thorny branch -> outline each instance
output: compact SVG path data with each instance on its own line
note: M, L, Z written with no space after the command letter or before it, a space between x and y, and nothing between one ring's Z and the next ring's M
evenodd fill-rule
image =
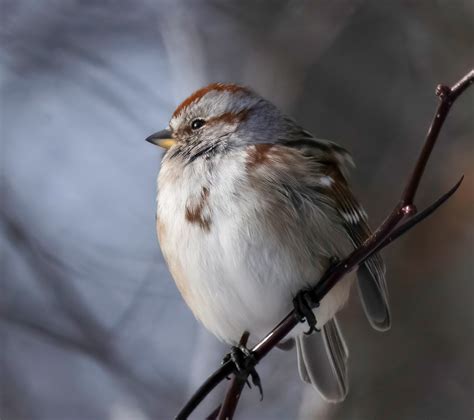
M467 88L474 83L474 70L473 69L451 88L444 85L439 85L436 90L436 94L439 98L440 102L428 131L425 142L412 173L402 194L401 199L387 218L364 243L347 257L327 271L312 290L318 303L334 286L337 282L372 255L380 250L405 233L431 214L456 192L462 181L462 177L450 190L431 205L418 214L414 203L414 199L429 158L438 138L441 129L452 105ZM206 380L176 416L178 420L186 419L212 390L229 375L236 373L236 365L230 360L225 363L210 376ZM300 322L293 310L261 341L251 349L256 364L263 358ZM242 379L238 380L235 374L223 404L215 410L208 418L216 418L217 412L220 419L232 419L242 390L245 383ZM248 338L244 334L241 340Z

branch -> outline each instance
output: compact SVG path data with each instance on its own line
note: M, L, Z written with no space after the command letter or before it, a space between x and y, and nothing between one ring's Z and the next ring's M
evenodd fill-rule
M398 203L388 217L362 245L353 251L350 255L328 270L312 290L317 302L323 299L335 284L374 253L379 251L412 228L431 214L453 195L462 182L462 177L454 187L422 212L415 216L416 210L414 199L431 153L435 145L442 127L452 105L467 88L474 83L474 70L472 70L451 88L443 85L438 86L436 92L440 102L428 131L425 142L412 173ZM209 393L223 380L229 375L236 372L236 367L232 361L227 361L208 378L195 393L178 414L176 419L186 419ZM257 364L300 322L293 309L270 333L251 350ZM219 418L232 419L242 388L233 384L237 382L234 375L234 380L226 396L225 402L235 400L235 405L224 403L219 411ZM403 219L407 219L405 223L399 225Z

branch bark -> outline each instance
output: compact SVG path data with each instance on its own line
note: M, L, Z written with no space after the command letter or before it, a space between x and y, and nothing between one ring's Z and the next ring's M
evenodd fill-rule
M405 233L431 214L453 195L460 185L463 178L458 181L454 187L426 209L416 215L417 211L413 202L428 161L439 135L440 131L453 104L474 82L474 70L472 70L452 87L441 85L437 87L436 93L439 98L440 102L428 131L423 147L417 160L415 166L398 203L387 218L363 244L335 266L328 270L312 290L318 302L347 274L373 254L377 252ZM176 416L176 419L186 419L209 393L225 378L236 371L236 367L232 361L227 361L206 380ZM269 353L299 322L293 310L261 341L251 349L254 358L257 363ZM233 380L222 405L219 411L219 419L232 419L244 384L234 376Z

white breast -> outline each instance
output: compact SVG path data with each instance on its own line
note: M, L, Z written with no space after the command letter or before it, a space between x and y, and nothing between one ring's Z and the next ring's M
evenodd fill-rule
M306 237L293 228L288 230L284 219L280 220L281 230L277 235L264 219L263 202L258 191L254 189L245 176L245 154L235 153L215 160L211 169L205 159L184 166L172 165L165 159L160 170L157 218L157 228L162 250L171 272L185 300L195 315L206 327L223 341L235 344L246 329L254 340L262 337L291 310L293 297L301 288L315 283L320 275L324 264L312 253L307 251L311 245L304 242ZM315 313L320 327L346 302L352 279L348 278L339 283L323 300ZM321 231L321 241L335 239L326 237L338 233ZM312 229L302 225L300 229Z

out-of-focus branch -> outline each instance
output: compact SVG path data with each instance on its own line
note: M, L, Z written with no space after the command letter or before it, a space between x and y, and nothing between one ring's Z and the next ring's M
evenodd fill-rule
M438 86L436 93L440 100L439 104L427 134L425 142L409 179L398 203L386 219L364 243L347 257L329 269L311 291L315 302L319 302L332 288L341 279L374 253L380 250L405 233L431 214L448 199L455 192L462 182L462 177L454 187L430 206L415 216L417 211L414 202L415 196L428 161L439 135L440 131L452 105L467 88L474 83L474 70L473 69L451 88L443 85ZM186 419L209 393L225 378L229 375L236 372L237 368L233 361L229 360L211 375L196 392L177 415L176 419ZM261 341L250 350L256 364L272 350L300 321L293 310ZM242 390L241 380L234 379L219 411L219 419L232 419ZM399 224L406 219L405 223Z
M3 201L0 206L0 228L5 236L21 254L24 265L34 271L36 280L43 291L47 293L57 312L71 327L67 328L61 323L50 323L43 315L44 308L29 303L13 311L6 305L0 305L0 322L11 328L20 329L36 335L45 341L53 344L57 347L83 356L97 363L122 385L128 389L129 394L143 401L142 408L150 418L157 412L150 389L153 385L140 376L134 367L122 354L118 345L120 329L105 326L94 313L70 280L74 267L54 254L52 250L34 236L31 232L36 232L35 225L23 223L16 213L9 210Z

